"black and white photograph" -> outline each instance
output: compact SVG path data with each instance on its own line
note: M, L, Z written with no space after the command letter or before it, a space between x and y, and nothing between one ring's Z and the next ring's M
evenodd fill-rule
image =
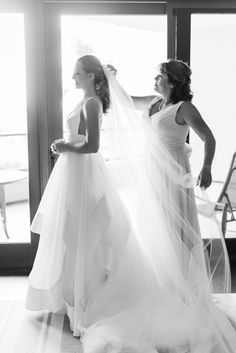
M0 353L236 353L236 110L234 104L236 100L236 0L165 0L161 1L89 0L0 0Z

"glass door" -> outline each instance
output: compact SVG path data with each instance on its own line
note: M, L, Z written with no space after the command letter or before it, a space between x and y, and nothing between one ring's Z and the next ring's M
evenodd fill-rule
M97 3L96 6L90 4L85 7L81 4L67 6L48 4L47 9L47 26L48 30L47 47L54 50L47 52L48 72L48 93L51 98L49 102L50 143L55 139L63 136L64 125L66 118L80 100L82 92L76 89L72 77L76 59L85 54L92 54L98 57L103 64L112 64L118 69L117 77L122 86L132 95L144 95L155 94L154 87L154 79L157 65L167 59L167 18L165 8L157 4L149 4L148 8L143 4L133 4L132 8L127 4L109 4L109 7ZM101 145L107 162L112 169L116 170L116 163L113 157L106 148L104 142L109 131L109 127L104 123L102 127Z
M26 104L25 56L24 27L24 18L23 14L0 14L0 77L1 75L0 88L1 103L0 110L0 188L1 220L0 243L7 242L13 243L20 242L30 242L29 221L29 194L28 161L27 121Z
M61 22L62 54L62 78L63 100L63 121L64 123L69 113L82 97L82 91L75 89L74 81L72 77L76 59L85 54L91 54L95 55L105 64L111 64L117 68L117 78L124 88L133 95L139 96L144 95L154 94L154 79L156 67L159 62L166 60L167 43L166 40L166 20L165 16L150 15L97 15L92 16L70 15L61 15ZM109 119L104 119L101 132L101 148L104 156L110 167L115 167L114 159L105 147L106 136L109 134ZM111 37L107 37L107 33L111 33Z
M88 48L105 63L111 62L119 69L119 78L127 90L134 94L148 94L153 92L153 81L156 65L166 58L167 25L166 20L166 6L162 4L128 3L119 4L113 3L107 4L99 3L93 4L85 3L27 3L19 1L19 3L0 5L0 64L1 80L0 87L1 97L0 120L0 209L1 213L0 232L0 274L28 274L31 268L37 248L38 235L30 235L30 223L35 213L52 168L55 162L50 153L50 145L53 140L63 136L63 118L80 98L77 91L72 88L73 82L71 78L75 60L80 55L84 55L84 49Z
M38 169L38 151L37 140L33 137L38 134L36 125L34 125L36 114L29 115L29 108L31 104L30 95L27 95L27 79L30 69L26 70L28 58L26 58L26 34L28 29L26 23L24 10L20 9L8 11L0 9L0 94L1 99L0 112L0 274L28 273L32 264L36 243L31 242L30 225L30 215L33 211L31 205L39 200L39 182L37 173ZM34 189L34 202L30 196L30 190ZM30 165L29 160L35 161Z
M61 34L62 78L63 96L63 115L64 119L73 107L81 98L82 90L76 90L72 78L75 63L76 59L85 54L92 54L97 56L103 64L111 64L117 68L117 77L119 81L126 90L134 95L143 95L154 94L154 80L156 68L159 62L166 60L167 50L167 20L165 15L141 15L137 14L115 15L66 15L62 14L60 18Z
M193 13L191 16L191 67L193 72L192 77L192 87L194 95L194 102L204 118L211 128L215 136L217 144L215 157L212 170L214 181L213 185L209 190L209 194L213 200L217 200L228 172L232 157L236 149L236 140L235 136L236 126L235 99L235 90L236 72L234 65L236 58L236 49L234 44L236 27L236 13L227 14L203 13L197 14ZM191 145L193 148L192 160L193 172L196 176L200 169L202 162L203 148L203 144L195 134L191 134ZM236 238L236 222L231 222L227 224L226 238Z

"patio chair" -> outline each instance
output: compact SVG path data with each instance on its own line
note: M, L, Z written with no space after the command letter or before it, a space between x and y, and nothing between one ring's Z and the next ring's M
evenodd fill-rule
M215 210L217 211L221 211L223 212L222 217L222 231L225 236L226 229L227 227L227 223L230 222L236 221L236 217L234 213L235 211L236 213L236 151L233 155L229 170L225 181L221 192L218 198L217 203L226 205L227 206L223 208L216 205Z

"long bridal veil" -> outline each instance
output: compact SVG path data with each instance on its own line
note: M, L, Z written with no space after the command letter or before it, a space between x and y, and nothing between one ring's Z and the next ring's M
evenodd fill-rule
M105 73L108 79L112 104L111 113L109 117L108 143L110 152L116 161L116 181L123 186L123 194L129 207L129 211L136 217L136 223L140 224L140 213L142 221L145 225L144 232L146 233L147 220L154 232L154 241L159 228L155 228L156 222L159 227L160 218L165 217L165 228L168 228L168 234L173 234L174 246L177 239L181 246L181 255L183 245L186 249L187 260L182 257L186 274L189 270L186 264L192 265L190 259L197 250L194 246L199 247L200 254L204 254L204 258L197 253L193 260L201 267L203 273L207 268L207 282L213 292L219 293L231 291L231 282L229 261L224 238L221 231L219 222L214 211L215 203L209 200L206 192L195 186L196 182L191 175L173 157L157 136L149 121L138 115L132 100L119 84L114 75L104 66ZM201 222L201 230L194 219L197 212ZM192 207L193 220L185 216L190 214L188 209ZM189 153L190 148L186 143L186 153ZM185 210L184 199L188 203ZM203 242L200 238L209 237ZM157 210L159 210L159 217L157 217ZM195 193L194 201L191 199ZM178 247L173 249L175 253Z
M110 116L106 120L106 142L114 161L108 163L108 168L118 187L120 195L128 211L132 230L123 254L115 271L100 291L88 311L88 327L85 331L83 341L85 353L116 352L154 352L168 349L168 353L232 353L236 346L236 337L235 332L228 319L212 300L211 293L230 292L230 272L229 261L225 244L218 221L214 213L214 203L210 202L204 192L194 197L194 183L192 178L176 160L157 137L148 120L142 119L136 114L131 97L121 87L112 73L104 66L104 71L109 83L112 104ZM202 240L197 214L198 210L206 230L214 231L214 239Z

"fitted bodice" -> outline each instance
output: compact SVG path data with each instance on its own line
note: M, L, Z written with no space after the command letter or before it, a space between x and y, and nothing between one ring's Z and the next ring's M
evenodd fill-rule
M149 114L149 107L145 113L145 117L153 127L158 139L164 144L167 149L171 151L174 150L178 150L185 149L186 138L188 134L189 130L188 125L181 125L177 124L175 120L177 112L179 108L183 102L182 101L171 105L155 113L150 117ZM155 102L152 100L151 105Z
M66 141L71 142L84 141L86 140L86 136L78 133L81 119L81 112L83 109L84 105L88 100L93 99L97 101L100 106L100 124L101 126L102 118L102 105L100 101L94 97L89 97L91 98L81 100L76 106L73 110L68 116L66 120L64 138L65 136Z

